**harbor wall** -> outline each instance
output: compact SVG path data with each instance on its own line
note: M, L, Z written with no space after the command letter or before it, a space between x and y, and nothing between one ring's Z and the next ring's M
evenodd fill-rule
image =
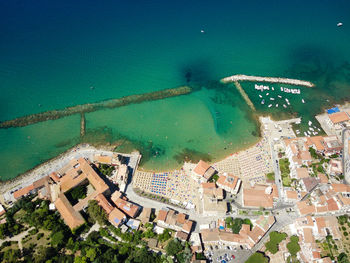
M238 81L247 81L264 82L277 83L293 85L309 87L313 87L316 86L312 83L308 81L287 78L271 77L250 76L246 75L234 75L221 79L221 83L226 83Z
M141 103L147 101L152 101L172 97L188 94L192 92L192 89L188 86L182 86L176 88L157 91L148 93L132 95L114 99L112 99L94 103L83 104L70 107L60 110L53 110L35 114L28 115L10 120L4 121L0 123L0 128L8 128L21 127L49 120L53 120L72 115L76 114L80 114L92 112L99 110L106 109L110 109L124 106L132 104L136 104ZM85 127L85 120L84 125Z

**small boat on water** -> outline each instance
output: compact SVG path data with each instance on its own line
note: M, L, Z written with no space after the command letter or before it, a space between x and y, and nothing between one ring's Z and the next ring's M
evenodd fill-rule
M204 33L205 33L205 31L203 29L199 32Z
M338 24L337 22L337 27L340 27L344 25L342 24L344 23L340 22Z
M276 104L276 108L277 107L280 105Z
M268 94L270 93L266 93L266 96L270 95Z
M281 91L283 91L283 87L280 87Z
M269 103L268 108L272 107L272 104L270 104Z
M270 100L276 100L274 98L270 98Z
M304 99L302 99L302 103L305 103Z
M304 135L307 136L307 134L308 133L304 132Z
M318 130L319 131L321 131L319 127Z
M278 95L279 98L282 98L282 96Z
M260 98L263 98L261 97L263 96L259 95Z
M308 121L308 125L311 126L312 125L312 121Z
M264 98L261 102L261 104L264 104L265 102Z
M274 91L274 87L272 87L273 92Z
M283 106L284 108L288 108L287 107L284 103Z

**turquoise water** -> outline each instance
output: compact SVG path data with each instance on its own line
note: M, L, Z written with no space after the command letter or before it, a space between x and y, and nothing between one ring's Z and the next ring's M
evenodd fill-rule
M308 90L305 95L310 103L303 105L295 104L295 112L300 115L308 114L308 119L322 108L349 97L350 62L350 1L306 1L220 1L220 5L212 1L106 1L102 4L95 1L0 1L0 90L0 121L37 112L127 95L175 87L186 84L207 87L190 95L111 110L92 113L86 116L90 139L103 138L109 141L130 140L143 151L145 158L144 167L166 169L178 165L178 160L188 155L204 157L213 160L257 140L256 123L238 93L231 89L212 82L226 76L240 73L247 74L294 77L314 81L318 86L313 90ZM79 118L72 117L22 128L0 130L0 179L12 178L67 149L78 141ZM32 137L36 133L40 134L47 129L46 136ZM342 28L335 27L339 21L345 23ZM56 124L60 134L51 130ZM27 143L26 137L31 136L31 143Z

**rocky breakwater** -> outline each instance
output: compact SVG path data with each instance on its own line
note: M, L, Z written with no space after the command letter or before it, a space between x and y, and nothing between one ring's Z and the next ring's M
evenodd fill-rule
M53 110L35 114L28 115L10 120L4 121L0 123L0 128L8 128L21 127L49 120L53 120L72 115L77 114L83 114L109 108L115 108L133 104L141 103L147 101L159 100L165 98L174 97L191 93L192 91L191 87L187 86L182 86L176 88L157 91L148 93L132 95L114 99L111 99L99 102L93 103L83 104L70 107L60 110Z
M302 80L286 78L274 77L262 77L258 76L238 75L235 75L221 79L221 83L226 83L238 81L246 81L263 82L276 83L293 85L309 87L313 87L315 86L312 82Z

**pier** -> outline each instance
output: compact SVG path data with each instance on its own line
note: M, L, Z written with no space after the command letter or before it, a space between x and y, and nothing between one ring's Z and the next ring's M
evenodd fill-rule
M234 75L232 76L221 79L222 84L223 83L228 83L238 81L244 81L259 82L263 82L276 83L294 85L299 86L312 87L316 86L314 84L308 81L293 79L288 78L270 77L251 76L245 75Z
M188 94L192 92L192 89L188 86L183 86L175 88L157 91L148 93L132 95L114 99L105 100L100 102L78 105L70 107L60 110L53 110L21 117L6 121L0 122L0 128L8 128L21 127L49 120L55 120L64 117L76 114L83 114L99 110L106 109L110 109L124 106L132 104L136 104L148 101L160 100L166 98L179 96ZM83 120L80 121L85 125L85 114ZM84 129L84 135L85 133L85 127Z
M239 82L238 81L234 81L234 85L235 85L238 91L239 91L243 98L251 109L254 111L256 111L255 107L253 103L250 99L249 97L241 86Z
M86 130L86 122L85 113L81 113L80 129L80 134L81 138L85 136Z

